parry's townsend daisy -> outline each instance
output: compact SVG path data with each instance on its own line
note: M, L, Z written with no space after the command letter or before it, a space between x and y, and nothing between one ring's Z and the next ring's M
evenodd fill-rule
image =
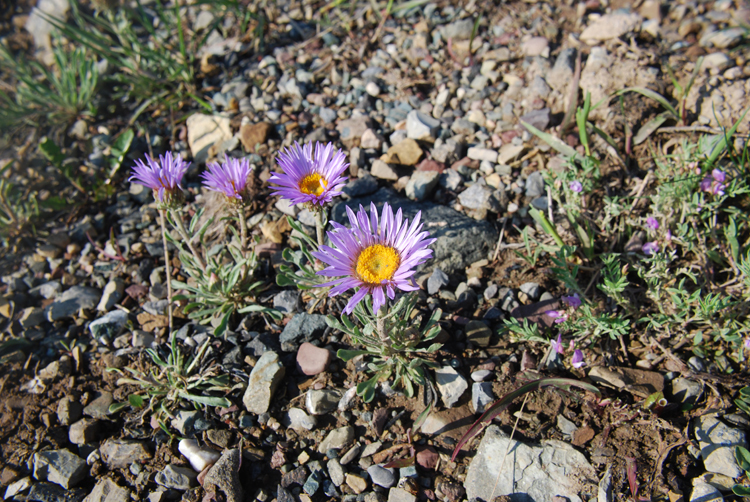
M225 162L221 164L213 163L207 165L208 170L201 175L203 179L204 185L207 189L223 193L229 198L237 199L243 202L248 175L252 169L247 159L241 159L231 158L225 154Z
M190 163L184 161L179 154L173 156L172 152L167 151L163 156L159 156L158 162L148 155L146 155L146 163L137 159L131 176L127 181L134 181L155 191L155 198L161 203L169 203L177 188L178 188L185 173L189 167Z
M283 152L277 158L278 165L283 169L284 173L274 173L268 182L278 185L273 193L289 200L292 204L307 203L322 206L340 192L347 179L341 176L349 165L345 160L345 155L340 149L334 153L334 147L332 143L324 145L316 143L314 155L312 144L308 144L301 148L298 143Z
M334 247L322 245L319 251L311 253L329 266L317 274L338 278L321 286L333 286L328 296L335 296L350 289L359 288L347 304L345 312L350 315L357 304L368 294L372 294L374 312L378 312L381 306L386 303L386 295L393 300L396 288L405 291L413 291L419 289L412 279L415 267L430 258L433 252L427 247L437 239L429 239L429 232L421 232L420 213L416 215L411 224L403 218L401 208L394 215L391 207L385 203L379 220L375 205L371 204L370 215L361 205L357 215L347 206L347 214L352 228L350 229L332 221L335 230L327 233Z

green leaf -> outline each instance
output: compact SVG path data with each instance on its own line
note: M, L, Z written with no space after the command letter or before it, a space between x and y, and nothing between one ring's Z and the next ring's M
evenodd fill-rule
M735 446L735 455L737 462L741 469L747 472L750 472L750 452L745 448L741 446Z
M214 336L219 337L223 335L227 328L229 320L230 320L231 316L234 312L234 307L231 307L227 313L222 317L221 321L214 331Z
M337 352L337 356L345 362L350 360L361 355L373 354L372 352L365 350L357 350L339 349Z
M124 402L120 402L118 403L114 403L109 406L108 411L109 414L113 414L118 412L127 407L128 403Z
M738 399L734 401L738 408L739 408L743 411L748 414L750 414L750 403L747 402L749 401Z
M56 167L62 170L62 165L65 159L65 158L57 144L48 138L43 137L39 145L39 149L48 161Z
M233 405L228 399L223 397L201 396L194 395L183 391L178 392L179 397L201 404L211 406L227 408Z
M640 87L632 87L630 88L626 88L619 91L615 92L613 96L618 96L630 92L636 92L656 101L669 111L678 121L680 118L679 114L672 104L665 97L658 93L649 89Z
M736 123L727 131L725 133L713 149L709 157L706 162L707 166L712 166L718 159L726 147L728 143L729 138L733 136L737 129L740 123L742 123L744 119L750 108L748 108L742 115Z
M530 392L551 386L567 390L571 387L578 387L592 392L598 395L600 394L598 388L590 384L576 380L560 378L544 378L526 384L507 394L487 408L487 409L462 437L459 441L451 457L451 461L454 461L459 452L466 443L473 437L481 431L485 424L488 424L503 411L518 397Z
M744 485L736 484L732 487L732 489L733 493L738 496L743 497L750 497L750 487Z
M633 138L633 144L638 145L642 143L662 125L669 118L669 114L665 112L658 115L649 121L640 128Z
M368 380L357 385L357 394L362 398L365 403L371 402L374 397L377 384L379 376L379 374L377 374Z
M143 408L144 404L144 401L142 397L136 394L133 394L128 396L128 400L131 406L135 408Z
M549 145L558 152L566 156L576 160L580 159L578 152L563 141L553 136L538 129L532 125L523 121L522 120L522 125L528 129L533 134Z

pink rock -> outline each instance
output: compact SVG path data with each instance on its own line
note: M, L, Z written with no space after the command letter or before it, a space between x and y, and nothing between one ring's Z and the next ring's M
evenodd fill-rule
M436 450L432 446L427 446L417 452L416 456L416 460L419 465L426 469L435 469L438 464L440 457Z
M548 42L546 38L542 37L532 37L524 42L522 45L522 50L526 56L537 56L542 54L548 46Z
M310 376L316 375L326 370L331 361L332 357L331 352L326 349L317 347L305 341L300 347L297 354L297 368L304 374Z
M424 159L417 167L416 171L434 171L442 173L445 169L444 164L443 164L431 159Z

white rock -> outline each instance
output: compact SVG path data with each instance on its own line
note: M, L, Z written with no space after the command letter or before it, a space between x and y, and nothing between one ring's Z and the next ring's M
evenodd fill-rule
M215 144L220 143L233 137L229 118L216 115L213 116L197 113L190 116L186 122L188 143L195 162L198 163L204 162L208 157L210 148Z
M617 38L637 28L641 23L641 19L640 15L633 13L619 13L609 14L605 15L596 20L584 30L580 37L581 40L589 45L594 45L601 41Z
M47 58L51 55L51 44L50 35L55 27L44 18L46 16L64 21L67 17L67 13L69 9L69 4L68 0L39 0L36 6L31 12L27 20L25 27L27 31L34 39L34 46L45 54L45 63L51 63L51 59Z
M190 463L194 470L198 472L202 471L207 467L214 464L222 456L214 450L200 447L200 446L196 440L188 439L182 439L178 445L178 449Z
M101 312L108 312L122 297L124 288L124 284L122 280L118 278L109 281L105 287L100 301L96 309Z
M407 137L416 140L427 140L436 137L440 126L440 121L416 110L412 110L407 116L406 128L407 132Z
M707 471L722 474L734 478L739 477L743 472L737 463L734 452L736 446L748 447L745 434L742 430L731 428L714 416L702 416L695 419L694 423L695 429L695 435L699 442L704 465Z
M393 181L397 181L399 177L395 170L388 164L379 159L373 161L371 169L371 175L377 178Z
M366 92L370 95L374 97L378 96L380 93L380 89L378 85L374 82L368 82L366 86L365 87Z
M449 408L455 406L468 388L468 383L466 379L453 368L449 366L445 366L435 370L436 383L445 406Z
M694 482L693 489L690 496L690 502L723 502L723 497L720 491L715 486L697 479Z
M285 198L279 198L275 204L275 207L284 214L292 217L296 218L300 212L299 207Z
M298 431L311 430L315 428L317 422L314 416L308 415L304 410L297 408L292 408L287 412L287 416L289 423L289 427Z
M467 156L471 159L478 160L482 161L485 160L492 163L496 163L498 158L498 152L490 149L478 147L471 147L468 149Z
M272 351L267 351L260 358L251 372L247 388L243 396L243 402L248 412L259 414L267 412L269 408L273 394L283 378L285 374L285 366L282 365L277 354Z
M475 497L490 500L493 493L495 497L500 496L521 493L536 502L552 502L556 496L566 497L570 502L583 502L578 493L593 492L596 488L596 484L586 487L586 480L596 480L595 471L584 455L565 442L554 440L542 440L540 446L530 446L518 441L512 440L495 425L491 425L486 431L475 456L471 461L465 482L466 498L471 499ZM510 451L506 459L506 451ZM503 470L500 465L504 462Z

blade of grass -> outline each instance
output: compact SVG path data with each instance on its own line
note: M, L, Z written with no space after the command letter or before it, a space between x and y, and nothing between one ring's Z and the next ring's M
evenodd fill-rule
M671 103L665 97L658 93L649 89L640 87L633 87L620 90L614 93L613 96L619 96L628 92L635 92L656 101L669 111L678 121L680 119L680 115Z

